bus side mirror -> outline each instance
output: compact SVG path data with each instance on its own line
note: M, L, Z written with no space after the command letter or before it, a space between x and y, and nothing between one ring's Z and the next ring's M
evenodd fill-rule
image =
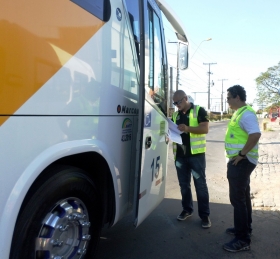
M188 68L188 45L185 44L181 42L179 42L179 68L182 70L184 70Z

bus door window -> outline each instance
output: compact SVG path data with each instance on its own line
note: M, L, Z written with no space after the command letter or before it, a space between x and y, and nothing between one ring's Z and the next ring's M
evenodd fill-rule
M126 5L128 10L129 18L133 34L134 40L135 45L137 54L138 62L140 61L140 36L139 17L139 4L138 0L133 1L131 0L126 0Z
M151 96L155 102L159 107L164 114L166 114L167 106L166 107L167 99L167 93L165 85L166 80L165 79L165 74L164 63L165 59L164 56L162 36L161 31L160 20L156 13L149 7L149 72L148 74L149 78L148 85L150 89L149 92Z

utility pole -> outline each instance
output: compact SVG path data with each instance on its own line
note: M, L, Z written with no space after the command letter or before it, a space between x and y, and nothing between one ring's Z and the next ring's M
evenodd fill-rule
M219 99L221 98L210 98L211 100L211 104L212 102L212 100ZM214 106L215 108L214 110L216 111L216 106L217 107L220 107L216 105ZM216 104L218 103L217 101Z
M227 79L220 79L217 81L222 81L222 86L221 99L221 112L223 112L223 81L229 80Z
M205 65L209 65L209 69L208 76L209 74L208 89L208 109L210 113L210 73L211 75L210 66L218 63L202 63Z
M227 104L227 99L223 100L225 101L225 110L227 113L226 102Z
M170 102L169 106L169 110L168 113L169 111L168 117L171 117L174 111L172 97L173 99L173 67L170 67L170 96L169 98Z
M172 102L173 94L173 67L170 67L170 99L169 97L170 101L170 106L168 107L173 108L173 100Z

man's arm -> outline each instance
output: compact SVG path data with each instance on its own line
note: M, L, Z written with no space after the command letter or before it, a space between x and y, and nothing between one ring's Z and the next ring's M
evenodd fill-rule
M261 132L260 132L258 120L255 114L249 111L247 112L245 112L240 121L240 126L243 130L247 132L248 136L247 142L241 151L242 156L243 155L246 155L258 142L261 136Z
M246 155L257 143L259 140L261 136L261 133L253 133L249 135L248 134L248 139L245 145L241 151L242 156L243 155ZM232 158L233 161L233 165L237 165L239 161L245 158L238 155Z
M246 155L258 142L261 136L261 133L253 133L248 136L248 139L245 145L241 151L242 156L243 155Z

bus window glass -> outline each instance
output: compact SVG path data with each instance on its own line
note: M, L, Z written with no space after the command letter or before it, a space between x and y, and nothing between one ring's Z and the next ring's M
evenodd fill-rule
M153 13L149 8L149 75L148 73L149 81L149 86L152 91L151 94L153 98L154 88L154 45L153 28Z
M140 36L139 17L139 5L138 0L134 1L128 0L126 0L126 5L128 10L129 18L133 34L135 44L138 60L139 61L140 43Z
M139 7L138 0L136 1L126 0L126 5L128 10L130 22L132 27L132 29L134 36L138 43L140 42L140 36L139 19L139 10L138 5Z
M123 94L130 99L135 102L138 100L139 88L138 90L139 84L138 72L139 68L137 62L137 55L135 51L135 35L132 35L131 31L130 14L124 16L124 18L120 24L122 26L113 26L111 32L111 50L112 48L111 55L111 85L120 89L124 90Z
M134 36L129 33L128 26L130 26L128 20L125 28L126 28L124 32L124 49L128 50L123 54L124 56L124 84L124 90L128 91L135 95L136 97L138 94L138 88L139 82L137 74L137 70L136 66L137 62L136 53L135 54L133 43L134 45L134 39L131 38Z
M158 99L158 101L165 99L164 86L163 68L162 59L163 61L162 52L162 45L160 28L160 24L158 16L154 14L154 90L156 95Z
M166 96L167 92L165 89L165 78L164 61L165 59L163 53L163 45L161 31L160 21L158 16L150 8L148 13L149 19L149 66L148 79L149 93L152 98L162 111L166 114L167 107L166 106L167 97Z
M98 18L104 21L108 21L110 17L110 4L109 0L70 0L75 3L84 9Z

